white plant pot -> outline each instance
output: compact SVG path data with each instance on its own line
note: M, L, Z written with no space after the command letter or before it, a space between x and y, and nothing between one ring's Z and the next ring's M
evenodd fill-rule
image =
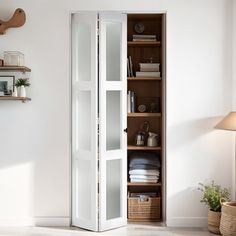
M22 97L26 97L26 90L24 86L20 86L20 92L19 96Z

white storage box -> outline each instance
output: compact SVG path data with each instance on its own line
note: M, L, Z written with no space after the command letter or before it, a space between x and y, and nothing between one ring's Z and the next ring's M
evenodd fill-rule
M16 51L5 51L4 54L4 66L24 66L24 54L20 52Z

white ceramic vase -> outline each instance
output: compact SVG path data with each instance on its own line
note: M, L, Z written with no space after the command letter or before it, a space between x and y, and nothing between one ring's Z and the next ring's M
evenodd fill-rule
M20 97L26 97L26 91L25 86L21 85L23 86L20 86L20 95L19 93Z

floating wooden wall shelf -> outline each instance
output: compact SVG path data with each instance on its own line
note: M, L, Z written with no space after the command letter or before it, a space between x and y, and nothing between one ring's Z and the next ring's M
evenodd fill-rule
M6 96L0 96L0 100L11 101L22 101L24 103L28 101L31 101L31 98L25 97L20 97Z
M31 69L27 67L23 66L0 66L0 71L16 71L24 73L27 72L31 72Z

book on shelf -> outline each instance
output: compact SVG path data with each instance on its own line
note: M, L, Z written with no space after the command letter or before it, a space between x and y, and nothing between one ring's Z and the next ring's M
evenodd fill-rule
M131 91L131 113L135 112L136 103L135 92Z
M134 76L133 69L133 65L131 56L129 56L129 65L130 73L130 77L133 77Z
M141 68L140 66L140 71L143 72L159 72L159 68Z
M128 113L132 113L135 112L136 102L135 92L131 91L128 91L127 96L127 111Z
M133 42L156 42L156 39L133 39Z
M146 39L156 39L156 35L133 35L133 39L141 39L139 38Z
M129 58L127 58L127 76L130 77L131 76L130 71Z
M130 113L131 111L131 91L128 91L127 96L127 113Z
M160 72L154 71L147 71L145 72L139 71L136 72L136 77L160 77Z
M156 35L133 35L133 41L156 41Z
M140 71L143 72L149 72L147 71L154 72L154 71L159 72L160 70L160 63L139 63Z

